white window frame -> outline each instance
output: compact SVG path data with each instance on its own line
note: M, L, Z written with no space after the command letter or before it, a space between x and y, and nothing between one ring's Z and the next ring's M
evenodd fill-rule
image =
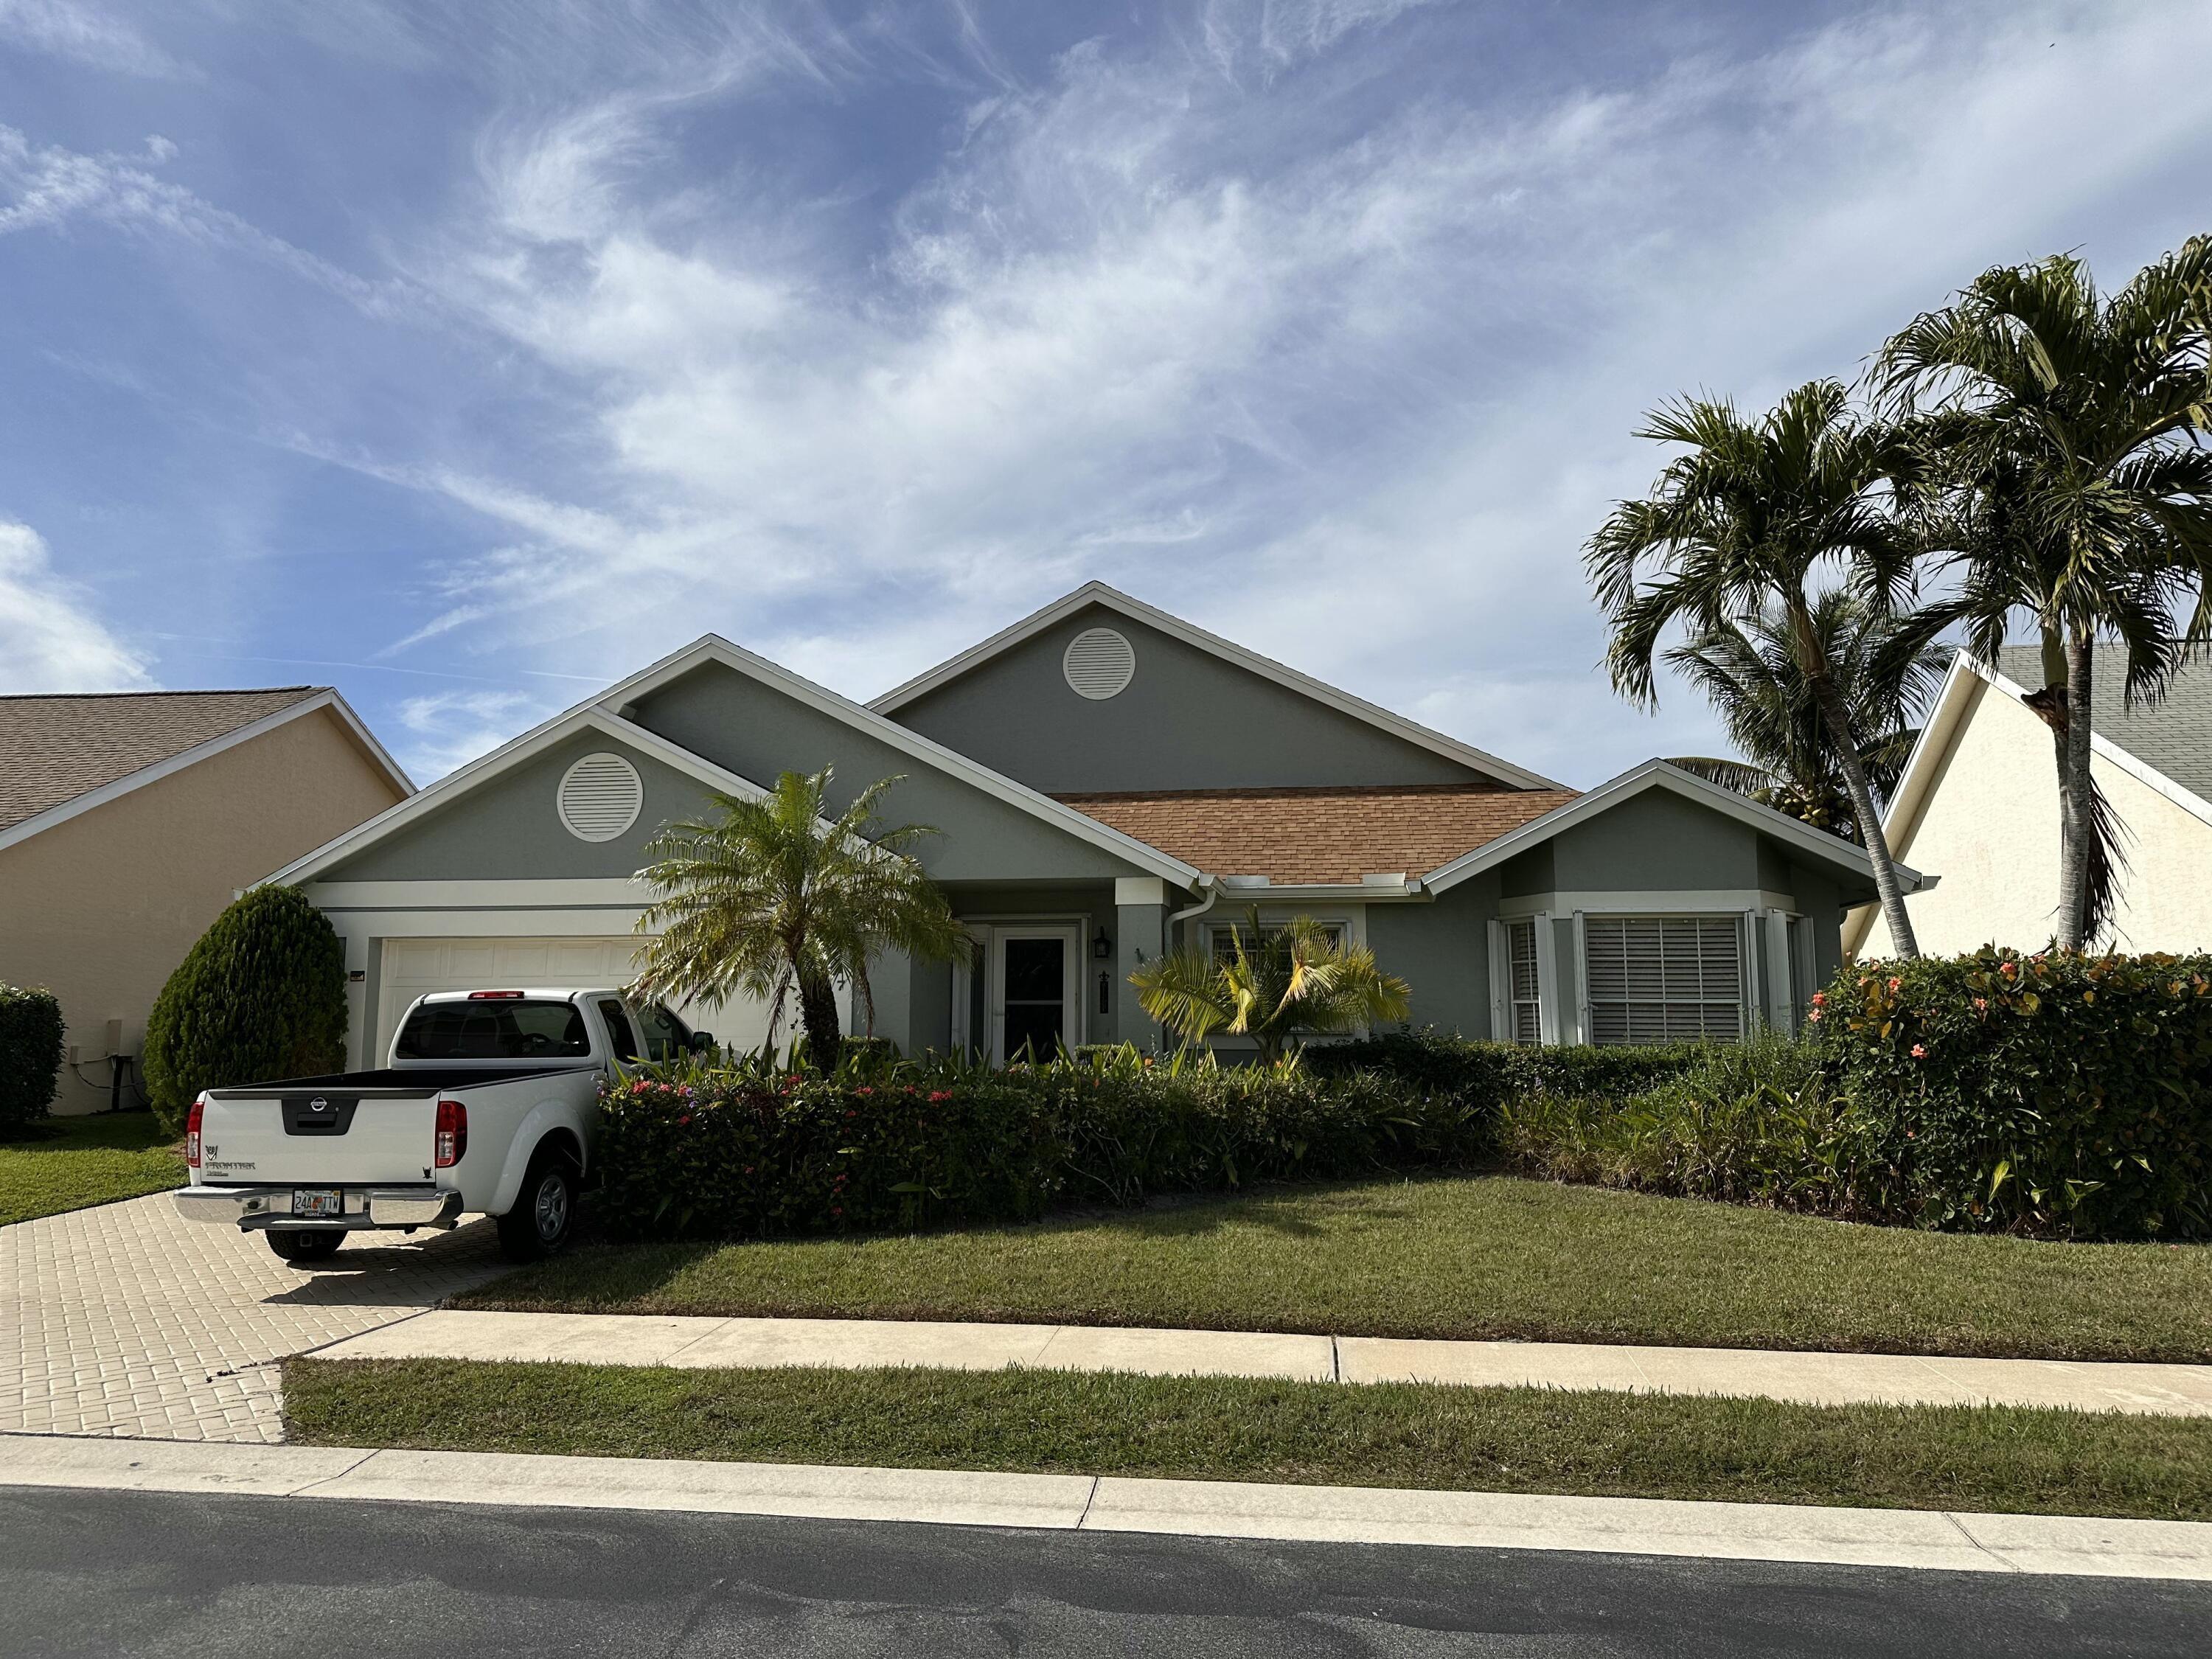
M1752 1034L1758 1014L1755 975L1759 954L1755 951L1755 917L1752 913L1706 910L1638 910L1627 912L1577 913L1577 969L1583 983L1583 1041L1596 1043L1595 1000L1588 994L1589 924L1664 921L1728 922L1737 955L1736 1035L1717 1040L1743 1042ZM1657 1000L1662 1007L1679 1002L1700 1007L1712 1006L1716 998L1672 999L1662 994Z
M1529 926L1536 969L1536 1046L1560 1042L1554 918L1547 912L1495 917L1489 924L1492 1001L1492 1034L1493 1040L1522 1045L1515 1010L1525 1000L1514 995L1511 929L1521 925Z

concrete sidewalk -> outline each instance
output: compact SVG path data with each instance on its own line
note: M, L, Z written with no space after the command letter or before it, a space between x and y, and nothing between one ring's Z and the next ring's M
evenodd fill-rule
M1344 1382L1419 1382L1475 1386L1520 1385L1770 1398L1816 1404L2002 1404L2164 1415L2212 1415L2212 1366L1999 1359L1545 1343L1455 1341L1094 1327L849 1320L730 1318L435 1310L333 1343L315 1352L331 1359L440 1358L709 1368L926 1366L986 1370L1010 1367L1266 1377Z
M1992 1572L2212 1581L2212 1524L2159 1521L1369 1488L1283 1486L1089 1476L210 1443L0 1434L0 1487L76 1488L590 1510L638 1510L1273 1540L1580 1552Z

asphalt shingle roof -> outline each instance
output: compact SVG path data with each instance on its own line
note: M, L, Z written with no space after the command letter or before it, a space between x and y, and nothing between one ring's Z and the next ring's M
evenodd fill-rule
M2165 697L2154 706L2128 710L2123 698L2126 658L2116 647L2100 647L2094 657L2092 701L2093 728L2118 747L2200 798L2212 799L2212 659L2195 658L2176 674ZM2024 689L2033 692L2044 684L2040 653L2036 647L2013 647L2000 653L1999 672Z
M1352 787L1254 788L1164 792L1061 794L1054 799L1201 870L1218 875L1265 875L1275 883L1358 883L1365 874L1424 874L1576 799L1578 792L1441 785Z
M0 696L0 830L9 829L46 811L317 695L321 687L288 687L266 690Z

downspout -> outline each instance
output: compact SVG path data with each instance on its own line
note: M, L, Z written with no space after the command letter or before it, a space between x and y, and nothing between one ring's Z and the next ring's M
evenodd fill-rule
M1171 951L1176 949L1174 930L1178 923L1201 916L1212 909L1219 898L1222 890L1217 878L1202 874L1200 879L1201 889L1206 896L1199 903L1170 914L1165 921L1164 947Z

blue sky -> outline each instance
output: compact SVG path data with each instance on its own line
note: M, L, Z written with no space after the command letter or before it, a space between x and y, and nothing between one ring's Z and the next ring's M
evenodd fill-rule
M2211 222L2212 9L2197 0L1874 5L1310 0L821 5L0 1L0 690L336 683L422 782L710 629L865 698L1094 576L1536 769L1585 786L1651 754L1709 750L1717 739L1693 694L1670 687L1656 719L1626 708L1607 689L1577 552L1611 501L1647 484L1660 458L1629 434L1641 410L1696 388L1757 404L1815 374L1852 374L1885 334L1990 264L2079 248L2110 283Z

